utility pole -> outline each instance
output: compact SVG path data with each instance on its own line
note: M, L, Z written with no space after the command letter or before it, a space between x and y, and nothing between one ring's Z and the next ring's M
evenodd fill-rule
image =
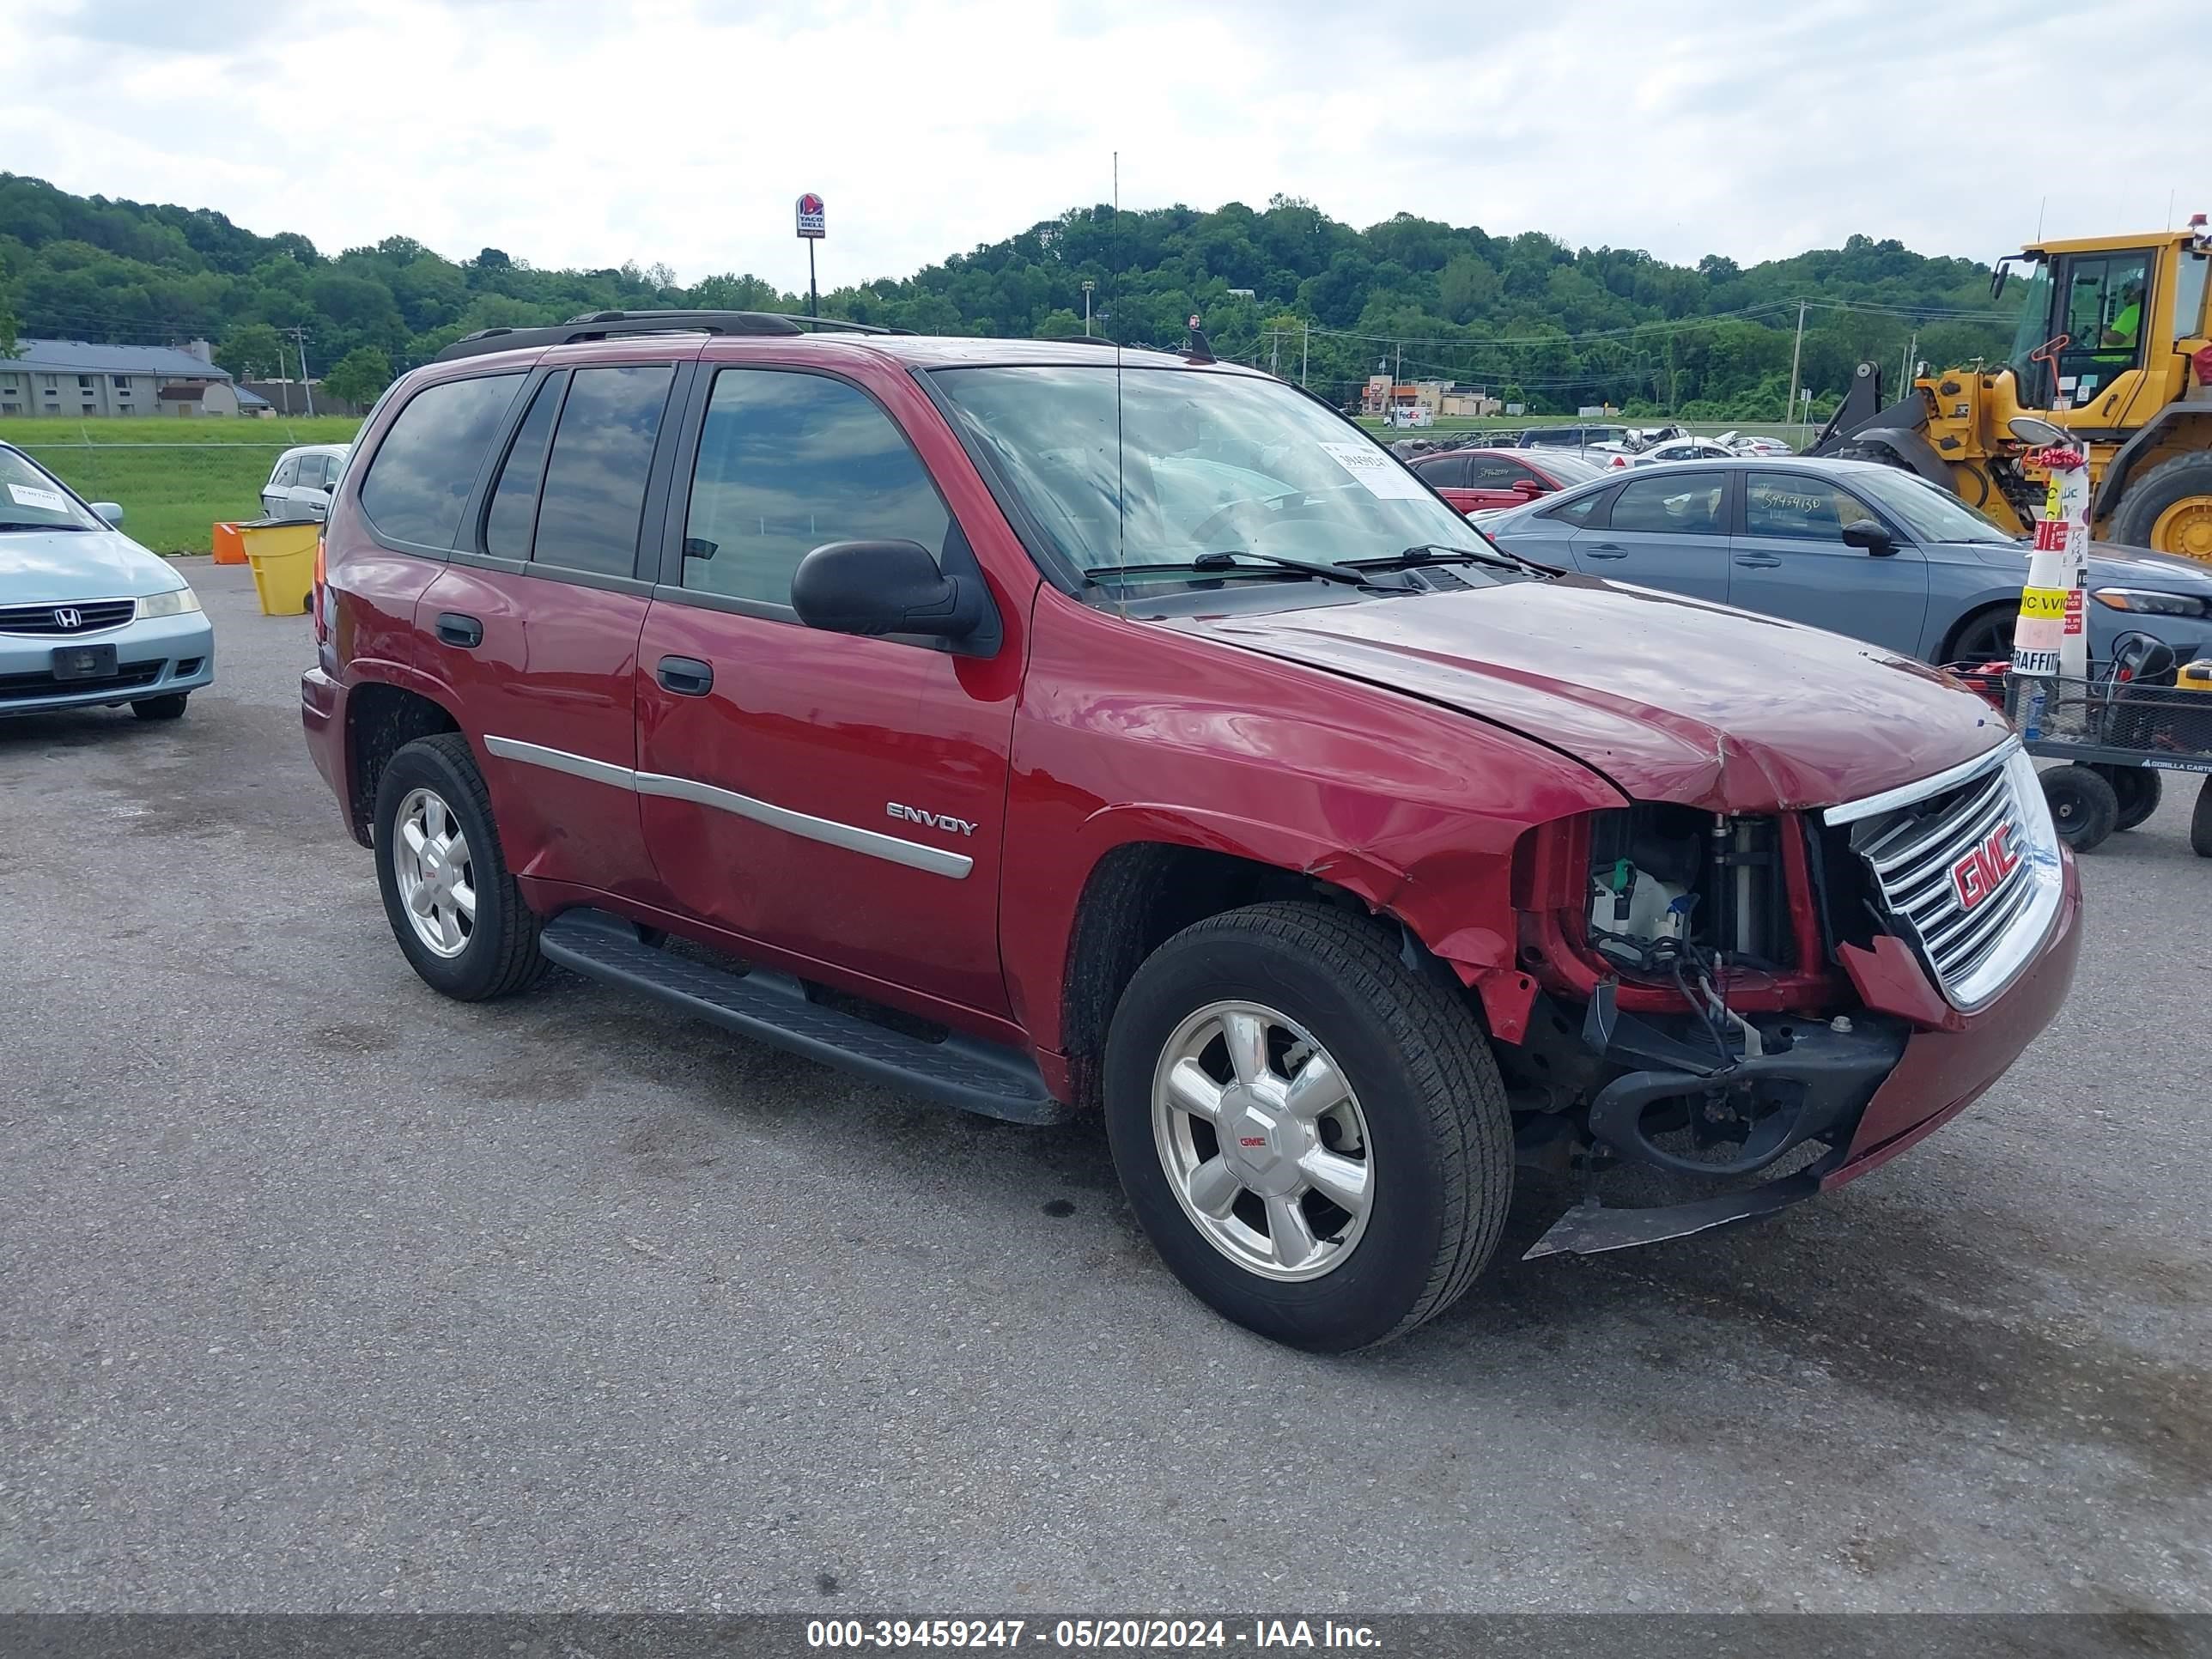
M1279 331L1269 330L1270 351L1270 374L1279 374L1280 335Z
M1300 384L1303 388L1307 384L1307 374L1310 357L1310 322L1304 325L1302 335L1301 370Z
M292 331L300 362L301 379L306 402L306 414L309 418L313 416L312 387L308 380L308 374L304 345L304 328L295 326Z
M1670 416L1676 412L1676 382L1674 363L1674 334L1670 331L1667 336L1668 351L1668 368L1667 403Z
M1917 329L1911 334L1906 349L1899 389L1900 394L1914 383L1913 365L1917 353Z
M1807 306L1807 302L1801 299L1790 380L1790 391L1785 401L1784 420L1786 423L1794 412Z
M1096 285L1095 279L1084 279L1081 283L1085 306L1084 319L1084 332L1086 338L1091 337L1092 333L1092 296Z

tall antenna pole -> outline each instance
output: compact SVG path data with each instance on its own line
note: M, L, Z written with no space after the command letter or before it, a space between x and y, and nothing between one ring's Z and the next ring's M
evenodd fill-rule
M302 388L306 401L306 415L311 418L313 414L312 386L308 380L308 373L304 344L304 328L295 327L293 331L299 359Z
M1802 338L1808 302L1801 300L1793 354L1790 383L1790 392L1785 400L1784 423L1791 420L1796 402Z

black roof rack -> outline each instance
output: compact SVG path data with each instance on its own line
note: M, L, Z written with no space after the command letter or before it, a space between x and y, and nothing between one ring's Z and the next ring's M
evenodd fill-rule
M763 312L672 309L653 311L605 311L583 314L551 326L484 329L461 337L441 351L433 361L444 362L490 352L562 344L633 335L674 332L702 332L719 335L788 336L813 331L872 334L901 333L904 331L839 319Z

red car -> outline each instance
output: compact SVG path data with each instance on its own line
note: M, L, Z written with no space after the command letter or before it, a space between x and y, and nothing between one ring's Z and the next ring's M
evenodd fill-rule
M1182 1280L1225 1316L1287 1343L1345 1350L1405 1332L1456 1299L1496 1248L1520 1169L1566 1176L1584 1196L1531 1252L1604 1250L1761 1214L1850 1180L1926 1135L1987 1090L2062 1004L2078 951L2078 884L2019 744L1984 701L1932 672L1837 636L1522 562L1496 550L1351 422L1273 378L1211 360L1091 344L819 332L750 313L611 314L465 340L399 382L372 413L330 508L302 714L313 756L374 866L398 945L428 986L465 1001L522 992L552 963L919 1096L1025 1123L1098 1109L1133 1212ZM1623 1175L1676 1184L1680 1204L1606 1205Z
M1562 450L1528 450L1474 447L1423 455L1410 463L1413 471L1461 513L1518 506L1535 497L1601 476L1602 468L1573 452Z

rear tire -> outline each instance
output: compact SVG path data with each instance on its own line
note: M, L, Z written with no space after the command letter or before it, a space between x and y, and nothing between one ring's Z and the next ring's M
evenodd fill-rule
M2149 818L2157 809L2162 799L2162 782L2160 771L2152 767L2103 765L2094 768L2114 788L2118 807L2113 831L2123 832L2136 829Z
M507 866L492 816L488 793L465 737L450 732L416 739L402 746L387 763L380 781L373 822L377 872L387 918L403 952L423 981L447 996L465 1001L491 1000L526 989L542 976L550 964L537 948L541 920L529 909Z
M2119 799L2112 784L2086 764L2069 764L2041 773L2040 782L2059 835L2076 854L2094 849L2112 833L2119 815Z
M186 709L190 694L185 693L136 700L129 705L133 714L140 720L154 721L173 720L182 716Z
M2193 811L2191 830L2191 843L2193 851L2200 857L2212 858L2212 777L2208 777L2201 788Z
M1227 1318L1276 1340L1315 1352L1346 1352L1400 1335L1452 1304L1495 1249L1510 1200L1514 1167L1510 1118L1481 1024L1455 993L1406 964L1400 939L1383 925L1311 903L1274 902L1201 921L1168 940L1140 966L1115 1012L1105 1057L1105 1114L1112 1153L1133 1212L1168 1266L1190 1291ZM1238 1030L1255 1035L1238 1059L1231 1048ZM1182 1103L1210 1099L1212 1117ZM1304 1185L1305 1169L1328 1172Z
M2110 520L2112 540L2212 563L2212 453L2191 453L2173 457L2156 465L2129 484Z

